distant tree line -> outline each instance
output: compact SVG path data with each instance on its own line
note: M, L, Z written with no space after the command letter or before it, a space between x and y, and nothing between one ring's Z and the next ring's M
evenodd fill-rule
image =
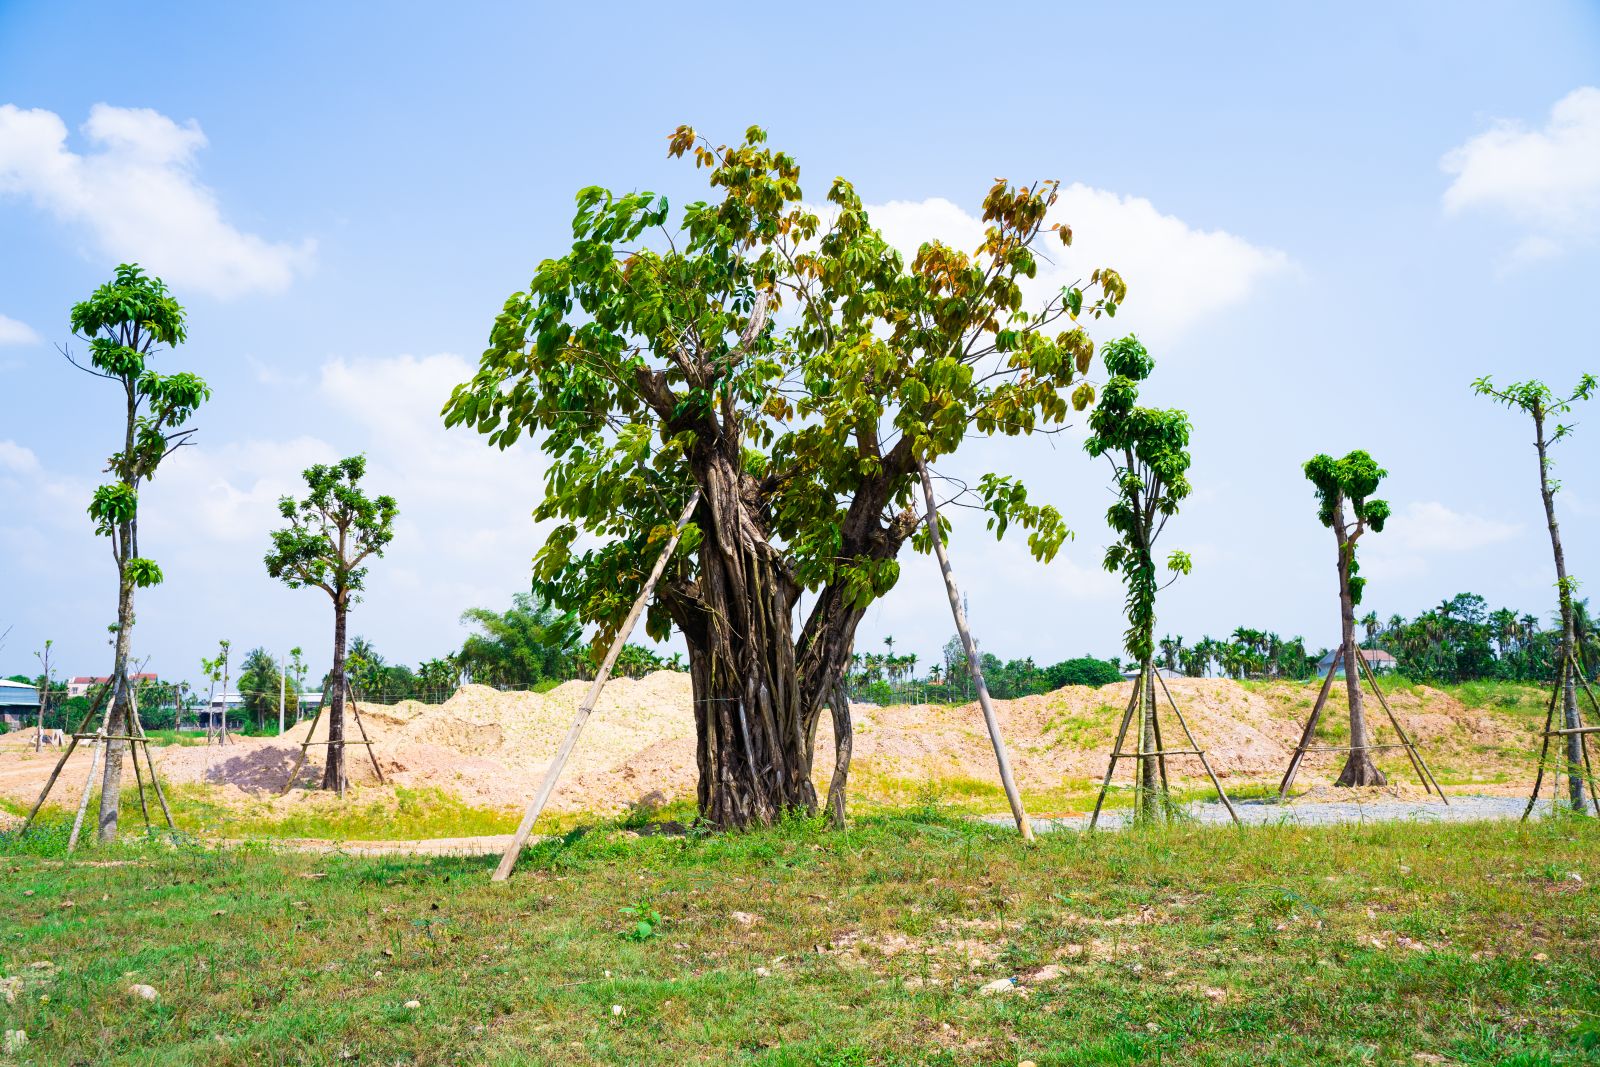
M855 653L846 679L852 701L884 705L906 703L957 703L976 699L976 691L965 654L958 637L952 637L943 650L942 660L931 665L923 678L915 677L916 654L895 655L893 636L885 637L886 653ZM1040 668L1031 657L1004 661L991 653L980 653L980 662L986 685L994 698L1010 699L1054 691L1068 685L1100 686L1121 680L1118 659L1101 660L1087 655Z

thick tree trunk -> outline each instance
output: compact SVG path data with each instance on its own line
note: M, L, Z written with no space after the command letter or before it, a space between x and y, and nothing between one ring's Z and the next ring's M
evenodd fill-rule
M704 472L698 587L699 626L687 635L697 728L698 798L701 815L719 829L769 825L788 810L815 813L818 797L811 781L812 745L824 693L804 701L797 671L791 620L796 592L777 555L751 517L741 493L740 471L714 456Z
M107 722L107 731L111 736L106 745L106 760L102 778L98 822L98 841L109 844L117 839L123 766L126 743L121 738L129 734L130 716L131 682L128 678L132 628L134 587L124 565L119 565L120 572L118 612L118 628L115 642L114 665L110 683L113 687L111 707ZM132 544L132 533L125 528L123 544Z
M1568 583L1563 550L1554 508L1554 491L1548 479L1548 460L1542 412L1535 412L1536 442L1539 459L1541 495L1545 509L1557 575L1562 627L1561 658L1572 656L1576 662L1576 636L1570 588ZM1585 809L1585 795L1582 735L1568 734L1564 738L1568 768L1569 800L1572 810L1582 813ZM1565 677L1562 698L1564 728L1575 731L1580 725L1575 674L1579 667L1575 664L1562 675L1558 661L1558 677Z
M329 707L329 727L326 762L322 788L342 793L345 787L344 717L345 699L345 662L347 605L336 597L333 657L333 665L329 675L329 683L332 687L332 698Z
M1354 545L1348 547L1347 529L1342 514L1335 517L1335 528L1340 550L1338 570L1340 587L1341 621L1341 644L1350 719L1350 742L1352 749L1336 782L1337 786L1381 786L1387 784L1385 777L1372 760L1370 748L1371 738L1364 716L1361 663L1357 657L1361 654L1355 635L1354 601L1351 585L1351 564L1354 558Z

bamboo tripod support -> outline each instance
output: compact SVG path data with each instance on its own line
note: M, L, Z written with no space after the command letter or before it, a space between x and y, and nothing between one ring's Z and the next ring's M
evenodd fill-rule
M58 760L19 832L26 833L31 827L80 741L91 741L91 763L70 834L67 851L70 856L77 846L100 764L102 747L111 739L128 742L127 753L133 764L140 806L147 831L153 829L145 787L146 771L169 831L176 828L156 771L138 709L137 696L124 675L116 677L101 688ZM128 721L125 734L110 734L110 719L118 696L125 693L128 701ZM103 706L104 711L99 728L92 733L86 731L90 723ZM142 752L144 768L139 767Z
M1357 656L1360 672L1385 712L1399 739L1398 744L1366 745L1365 751L1399 748L1403 749L1426 793L1437 796L1447 807L1449 802L1418 747L1407 733L1389 704L1364 656ZM1284 801L1306 755L1312 752L1355 752L1356 746L1313 746L1315 731L1331 691L1334 676L1344 658L1343 648L1335 653L1299 742L1281 781L1278 793L1279 803Z
M1002 782L1018 831L1024 840L1033 841L1034 835L1011 769L1006 747L1001 734L996 714L986 686L976 646L968 627L959 591L939 529L937 507L931 478L925 464L918 464L927 506L926 522L932 546L941 570L954 621L972 673Z
M1090 829L1095 830L1119 759L1135 760L1135 811L1141 810L1143 783L1143 769L1147 760L1156 759L1163 799L1171 796L1166 760L1168 756L1196 756L1235 825L1240 823L1238 815L1209 762L1206 754L1193 735L1182 712L1158 670L1153 668L1141 671L1134 681L1130 698L1119 726L1117 737L1090 822ZM1165 749L1161 736L1159 714L1152 719L1155 747L1153 751L1143 751L1143 718L1149 703L1147 696L1158 682L1183 732L1189 747L1184 749ZM1135 752L1129 753L1124 750L1127 733L1134 722L1136 710L1139 714L1138 744Z
M373 750L373 743L365 731L358 704L347 678L342 681L347 703L352 712L355 724L361 736L361 740L357 741L341 738L337 743L331 740L318 742L312 740L326 703L319 700L318 710L310 725L295 763L279 795L285 795L297 779L307 760L309 748L315 746L338 746L342 750L348 743L365 746L379 784L384 785L386 781ZM337 786L337 795L342 797L348 784L347 775L341 773ZM341 772L345 764L341 761Z
M700 490L696 488L682 512L670 537L613 640L584 698L577 709L572 723L548 769L537 793L526 809L515 834L492 876L493 881L500 882L508 879L581 733L583 726L596 705L615 662L635 627L700 500Z
M1522 820L1528 820L1538 799L1546 769L1552 738L1577 737L1583 770L1578 776L1588 784L1590 800L1596 816L1600 818L1600 792L1596 788L1596 779L1588 747L1588 736L1600 732L1600 726L1583 724L1581 701L1577 706L1577 720L1572 726L1556 728L1556 710L1566 686L1571 682L1579 683L1589 699L1598 720L1600 720L1600 701L1577 663L1573 652L1568 647L1558 670L1548 707L1536 778ZM1557 753L1555 770L1551 773L1553 811L1561 807L1560 790L1561 766L1565 763L1569 781L1577 769L1566 756Z

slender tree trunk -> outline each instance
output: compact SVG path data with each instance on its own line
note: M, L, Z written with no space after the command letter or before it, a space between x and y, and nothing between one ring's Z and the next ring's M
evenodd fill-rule
M326 763L322 788L342 792L345 783L344 736L346 625L347 606L342 597L335 597L335 618L333 664L328 683L332 686L332 698L329 707L329 728Z
M114 842L117 836L120 807L120 794L126 743L120 738L129 734L129 701L131 694L131 681L127 678L133 625L134 587L124 563L119 565L118 627L115 642L114 666L110 683L113 687L112 702L108 720L108 733L113 736L107 741L98 819L98 840L104 843ZM125 544L131 544L131 533L124 532Z
M1579 728L1580 720L1577 700L1575 672L1581 668L1574 664L1563 674L1558 670L1568 655L1577 661L1576 633L1571 593L1565 565L1564 554L1554 507L1554 489L1549 483L1547 447L1544 435L1544 419L1542 411L1535 411L1536 443L1539 460L1540 486L1556 568L1562 627L1562 641L1557 676L1565 678L1562 695L1564 728L1571 730ZM1585 811L1585 796L1582 737L1577 734L1567 734L1564 739L1568 768L1569 800L1573 811Z
M1351 567L1354 556L1354 545L1348 542L1347 528L1341 510L1334 527L1340 550L1338 569L1340 588L1341 622L1341 644L1350 719L1350 743L1353 748L1335 785L1342 786L1381 786L1386 784L1386 778L1376 766L1367 747L1371 741L1364 713L1359 645L1356 639Z
M1147 658L1142 665L1142 675L1144 690L1142 694L1141 751L1154 754L1158 747L1156 736L1156 685L1153 659ZM1160 795L1160 782L1157 757L1150 755L1140 761L1141 789L1141 815L1154 820L1161 812L1163 799Z

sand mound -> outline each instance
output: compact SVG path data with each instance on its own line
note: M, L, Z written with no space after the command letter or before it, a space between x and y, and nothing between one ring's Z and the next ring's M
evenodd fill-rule
M567 730L589 683L572 681L546 693L502 692L483 686L465 686L444 704L360 704L361 719L386 778L399 787L444 789L472 805L516 809L528 801ZM551 801L552 810L614 813L639 802L692 797L696 786L692 693L688 674L664 672L609 682ZM856 705L854 709L853 795L903 799L929 781L970 782L974 792L997 786L992 749L977 703L957 707ZM1277 783L1318 690L1314 683L1241 684L1221 679L1176 679L1167 684L1197 741L1224 782L1264 781ZM1049 694L996 703L1018 778L1026 789L1083 789L1104 774L1109 747L1131 691L1129 682L1099 688L1069 687ZM1491 710L1467 707L1439 691L1421 687L1389 696L1392 707L1438 767L1447 760L1504 778L1531 742L1527 724ZM157 750L161 771L174 781L214 784L222 799L280 806L272 797L285 786L311 725L308 720L277 739L237 738L229 747L169 746ZM30 801L58 752L35 755L18 738L0 740L0 792ZM1299 782L1303 789L1332 781L1343 754L1309 755ZM821 792L833 770L832 720L824 715L817 738L815 777ZM350 777L358 786L377 783L365 748L358 744L348 750ZM1163 695L1164 748L1190 748ZM1198 782L1204 778L1197 760L1177 756L1169 764L1176 780ZM313 786L320 778L326 748L316 744L298 782ZM1337 693L1323 724L1336 729L1347 714ZM74 756L67 780L82 781L88 746ZM1368 703L1371 720L1387 733L1386 717L1374 701ZM347 718L346 737L359 740L354 720ZM292 804L306 792L296 789L281 804ZM325 720L313 740L326 739Z

